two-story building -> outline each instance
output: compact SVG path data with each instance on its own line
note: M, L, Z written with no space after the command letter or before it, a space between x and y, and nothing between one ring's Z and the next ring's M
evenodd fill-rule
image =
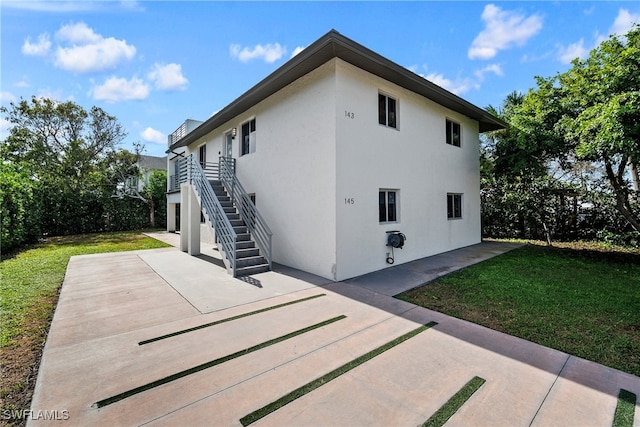
M479 151L479 133L505 128L505 123L476 106L332 30L305 49L237 99L204 122L187 121L178 131L183 135L170 135L168 212L176 212L177 203L182 224L182 249L198 253L194 243L200 232L185 219L201 215L197 206L206 196L196 188L191 196L185 194L191 186L183 159L191 158L215 173L221 169L219 156L234 160L223 160L245 190L245 196L231 196L232 189L226 188L233 205L249 199L269 228L254 233L269 234L269 244L260 252L268 252L272 261L338 281L406 262L481 242ZM244 210L240 220L254 222L255 210L223 208L237 220L237 211ZM390 246L390 234L402 233L406 239L402 248ZM250 225L248 230L237 228L235 239L253 238ZM176 215L169 215L168 230L176 230ZM222 184L215 182L215 194L225 196ZM231 233L216 231L216 242L223 236ZM206 222L213 223L212 214L205 212ZM247 225L236 222L233 227Z

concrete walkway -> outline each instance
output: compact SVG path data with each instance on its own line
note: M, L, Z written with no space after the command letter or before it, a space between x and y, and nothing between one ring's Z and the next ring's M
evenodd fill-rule
M191 257L173 248L133 252L79 256L71 258L43 355L31 408L39 419L29 421L28 425L240 425L240 419L321 376L431 321L437 324L269 414L252 425L375 426L414 426L423 423L475 375L487 381L450 419L447 425L507 426L611 426L620 388L640 395L640 378L389 297L400 288L378 286L383 280L354 279L346 283L335 283L284 267L243 280L230 278L218 264L217 251L205 247L201 257ZM636 405L634 426L640 426L640 404ZM160 235L161 239L176 239L171 235ZM120 399L111 403L103 401L113 397Z

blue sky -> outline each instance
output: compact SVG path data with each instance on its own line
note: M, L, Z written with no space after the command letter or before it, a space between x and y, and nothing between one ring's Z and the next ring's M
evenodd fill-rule
M584 56L609 34L623 34L640 21L640 2L484 2L478 1L332 2L95 1L0 1L1 53L1 105L34 95L75 102L88 109L95 104L119 119L129 133L123 148L141 141L150 155L164 155L167 135L188 118L204 121L331 29L335 30L479 106L498 105L512 90L525 91L535 85L535 75L548 77L569 68L571 59ZM0 138L6 136L8 123L0 121Z

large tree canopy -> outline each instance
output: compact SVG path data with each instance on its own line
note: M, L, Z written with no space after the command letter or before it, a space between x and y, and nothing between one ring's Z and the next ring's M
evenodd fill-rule
M108 153L114 151L127 134L116 118L95 106L88 112L80 106L72 102L58 102L44 98L32 97L31 101L21 100L17 103L11 103L9 108L2 107L1 111L12 125L9 135L0 145L0 151L3 159L18 163L25 163L32 166L32 171L39 179L48 180L62 179L65 185L72 191L80 190L82 185L95 170L102 157Z
M640 160L640 26L637 26L623 37L612 37L591 51L589 57L583 60L575 59L570 70L549 78L537 78L537 87L519 99L513 95L502 115L511 125L510 129L495 136L495 169L498 174L507 174L521 178L533 179L549 174L549 170L554 167L564 171L584 169L584 162L589 163L591 168L598 168L615 200L616 209L634 230L640 233L639 184L637 164Z
M137 180L140 171L137 164L142 146L134 154L118 148L127 134L116 118L95 106L88 111L73 102L59 102L48 99L34 97L1 108L0 112L12 126L7 137L0 144L2 184L0 190L3 250L43 235L56 235L142 228L149 225L149 201L138 192ZM162 220L164 210L160 210L158 217ZM154 201L157 206L162 208L164 204ZM117 196L137 196L142 202L132 197Z

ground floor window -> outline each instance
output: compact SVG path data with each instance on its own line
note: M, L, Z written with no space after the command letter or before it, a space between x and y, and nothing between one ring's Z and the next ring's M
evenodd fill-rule
M393 190L379 189L379 223L398 222L398 217L397 213L398 209L398 190Z
M462 194L449 193L447 196L447 219L458 219L462 218Z

